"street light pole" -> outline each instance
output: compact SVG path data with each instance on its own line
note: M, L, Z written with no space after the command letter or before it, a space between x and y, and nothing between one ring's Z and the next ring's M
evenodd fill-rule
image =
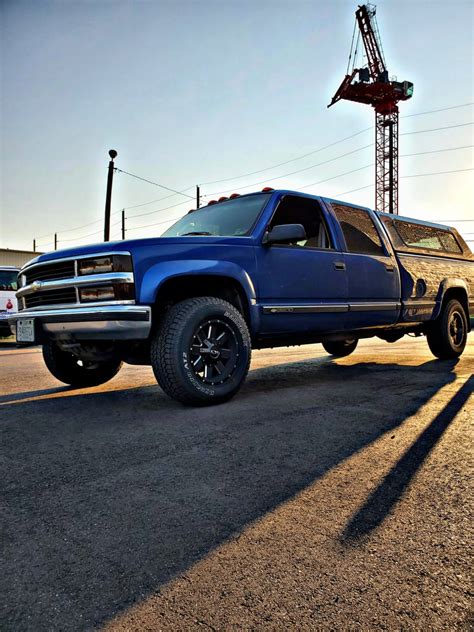
M110 149L109 152L110 159L108 167L107 188L106 193L105 211L104 228L104 241L106 242L110 240L110 228L111 206L112 187L114 168L114 160L117 156L117 151Z

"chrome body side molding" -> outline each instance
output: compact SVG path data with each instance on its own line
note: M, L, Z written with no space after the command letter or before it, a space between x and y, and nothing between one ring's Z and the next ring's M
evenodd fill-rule
M326 303L307 305L262 305L263 314L293 313L297 314L306 313L336 313L354 311L386 311L399 310L402 305L398 302L382 302L365 302L343 303Z

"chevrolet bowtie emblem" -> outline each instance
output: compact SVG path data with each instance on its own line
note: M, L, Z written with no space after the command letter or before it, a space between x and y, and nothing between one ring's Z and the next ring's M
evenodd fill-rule
M31 290L34 291L34 292L39 290L42 289L43 285L44 284L40 281L34 281L31 285Z

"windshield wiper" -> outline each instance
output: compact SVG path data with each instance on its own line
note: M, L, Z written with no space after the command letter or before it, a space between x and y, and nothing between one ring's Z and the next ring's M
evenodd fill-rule
M188 232L181 235L179 236L212 236L212 233L204 231L191 231L193 232Z

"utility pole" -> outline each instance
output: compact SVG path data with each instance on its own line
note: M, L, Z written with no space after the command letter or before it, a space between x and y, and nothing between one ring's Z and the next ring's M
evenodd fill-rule
M121 232L122 240L125 240L125 209L122 209L121 214Z
M111 159L109 162L108 169L107 187L106 194L105 210L104 229L104 241L106 242L110 240L110 228L111 206L112 187L114 168L114 160L117 156L117 151L112 149L108 152Z
M199 209L200 207L200 186L198 185L196 185L196 208Z
M54 233L54 249L56 252L58 244L57 233Z
M36 239L33 239L33 252L36 252Z

